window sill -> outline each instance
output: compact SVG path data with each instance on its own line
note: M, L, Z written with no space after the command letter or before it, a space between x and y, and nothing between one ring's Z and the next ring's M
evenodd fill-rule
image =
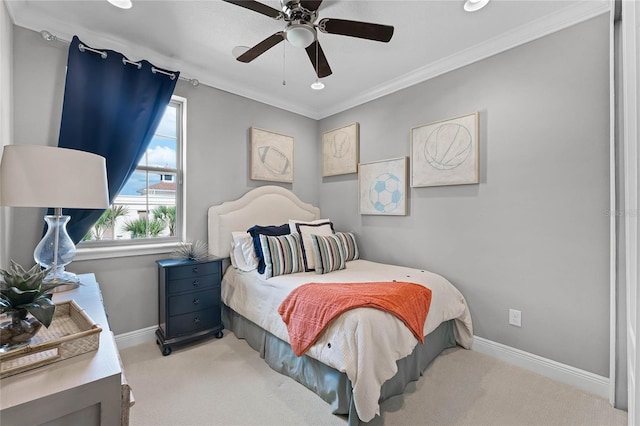
M169 253L173 252L179 244L179 242L170 242L153 244L135 245L108 247L77 248L76 257L74 258L74 262L100 259L124 257L149 255Z

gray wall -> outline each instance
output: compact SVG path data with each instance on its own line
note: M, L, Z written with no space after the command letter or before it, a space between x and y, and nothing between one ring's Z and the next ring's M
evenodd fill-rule
M617 20L615 24L615 73L614 77L615 85L616 118L615 129L617 167L616 172L616 205L615 214L617 219L616 228L617 241L616 254L616 276L617 280L616 291L616 337L615 382L615 407L626 410L628 409L627 368L627 339L626 278L626 235L625 222L622 217L625 210L625 189L623 160L624 156L623 131L623 112L622 71L621 20ZM620 6L620 2L616 1L616 11Z
M193 88L181 81L175 93L188 98L188 239L206 239L206 207L238 196L261 183L248 180L248 128L255 125L295 136L295 184L290 187L304 200L320 206L324 217L331 217L339 229L356 231L364 258L430 269L454 281L471 306L476 335L608 377L609 334L608 231L608 18L598 18L318 122L208 87ZM480 112L481 185L411 189L407 217L360 216L357 212L357 175L321 178L319 133L355 121L360 122L362 162L409 155L410 127L476 110ZM63 90L67 47L44 43L36 32L14 27L14 142L56 145ZM154 261L164 255L75 262L68 268L75 272L95 272L101 286L112 327L117 334L155 325L156 319L156 275ZM11 241L11 258L30 264L33 249L38 240L43 213L22 208L14 217L15 238ZM522 329L507 325L508 308L522 310Z
M187 82L179 81L175 94L187 98L187 219L186 236L188 240L207 240L207 210L209 206L238 198L251 188L266 184L249 180L249 127L254 126L293 136L295 141L294 162L294 184L281 185L293 190L304 201L318 205L317 177L320 172L316 159L317 121L232 94L205 86L193 87ZM64 88L67 46L57 43L45 43L38 33L14 25L14 98L15 144L57 144ZM166 253L160 255L80 261L72 262L66 269L76 273L95 273L101 287L111 327L118 334L157 325L157 272L155 260L168 257ZM33 250L41 236L44 210L29 208L15 209L13 225L15 231L9 245L11 258L25 265L33 265Z
M364 258L429 269L450 279L467 298L474 323L475 335L607 377L609 372L609 89L608 16L600 17L320 121L320 132L356 121L360 123L360 161L365 162L410 155L410 127L475 111L480 112L480 185L411 188L408 217L357 215L357 175L321 179L320 206L324 216L334 219L338 229L355 230ZM522 310L522 328L508 325L508 308Z
M12 79L13 59L12 54L13 32L13 26L5 3L1 1L0 8L0 147L3 147L11 142L13 133L12 84ZM10 224L11 210L6 207L0 207L0 235L4 234L8 236L11 231ZM9 265L8 238L0 238L0 268L6 269Z

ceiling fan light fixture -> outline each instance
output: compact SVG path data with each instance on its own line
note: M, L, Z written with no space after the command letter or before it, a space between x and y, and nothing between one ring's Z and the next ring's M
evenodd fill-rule
M116 7L123 9L130 9L132 6L132 1L130 0L107 0L109 3Z
M466 0L466 1L464 5L464 10L468 12L474 12L479 10L486 6L489 2L489 0Z
M309 46L316 38L316 32L312 25L306 24L290 24L285 30L285 37L288 42L295 47L301 48L305 48Z

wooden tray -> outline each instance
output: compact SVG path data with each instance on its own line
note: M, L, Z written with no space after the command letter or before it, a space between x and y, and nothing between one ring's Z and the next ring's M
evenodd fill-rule
M2 378L85 353L98 350L101 329L73 299L63 302L57 303L55 313L49 328L41 327L40 331L31 339L27 345L17 347L0 354L0 378Z

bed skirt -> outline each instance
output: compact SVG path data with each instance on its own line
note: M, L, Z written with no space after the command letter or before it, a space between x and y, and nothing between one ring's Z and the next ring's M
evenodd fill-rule
M265 361L273 370L290 377L307 387L329 404L333 414L348 415L348 426L363 424L358 418L352 398L352 385L346 375L306 355L297 358L289 344L266 331L223 304L223 323L225 328L232 331L237 338L244 339ZM430 363L445 349L456 345L453 329L452 320L443 323L425 338L425 344L418 344L410 355L397 361L398 372L382 385L380 402L396 395L402 394L407 384L418 379Z

